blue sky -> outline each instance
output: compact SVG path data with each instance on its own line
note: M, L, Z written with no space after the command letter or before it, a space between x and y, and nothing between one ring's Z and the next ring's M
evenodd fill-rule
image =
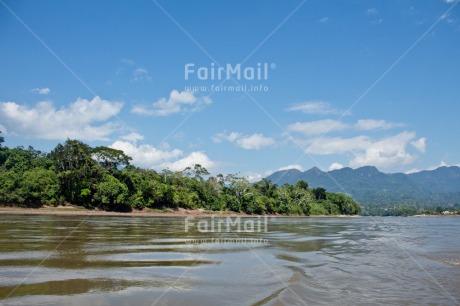
M30 145L48 152L68 137L82 140L93 146L104 145L122 149L134 158L135 165L157 169L168 168L178 170L193 163L200 163L216 173L240 173L254 180L279 169L293 167L305 170L315 166L323 170L373 165L386 172L406 172L460 163L458 135L460 107L460 5L454 0L418 1L112 1L0 1L0 127L6 139L6 146ZM267 67L266 78L257 79L234 74L219 80L210 78L211 67L238 67L249 74L259 67ZM192 64L194 72L185 77L186 64ZM197 71L208 71L208 78L198 78ZM236 91L236 86L246 86L246 91Z

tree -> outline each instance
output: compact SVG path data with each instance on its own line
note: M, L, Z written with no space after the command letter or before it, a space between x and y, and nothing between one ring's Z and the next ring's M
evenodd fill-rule
M21 176L20 174L14 171L6 171L3 169L1 169L0 174L0 203L11 204L20 204L24 203L24 199L22 197L19 188L20 188Z
M118 179L109 174L105 174L101 182L97 185L96 192L94 199L99 205L105 205L108 209L113 210L126 210L125 202L127 199L128 193L128 189L125 184L121 183Z
M315 196L316 200L326 200L327 196L326 193L326 189L322 188L316 188L312 190Z
M95 163L92 157L92 151L91 147L81 141L68 139L64 145L58 144L55 149L51 152L50 157L54 161L57 171L62 172L72 170L82 170L86 171L90 169Z
M24 199L24 203L35 205L50 204L56 204L59 189L58 178L54 171L48 170L41 168L34 168L34 169L26 171L22 176L20 187L21 193L22 198Z
M238 203L238 207L235 207L234 210L240 212L244 208L246 203L245 198L250 192L250 188L251 186L249 182L246 178L236 177L238 176L232 176L232 179L230 183L230 189L236 197Z
M64 145L58 144L54 150L49 154L54 163L56 170L57 170L60 183L60 192L64 199L65 200L71 203L81 203L87 199L86 195L81 193L83 189L91 189L93 184L97 183L97 177L100 171L98 169L95 162L92 158L92 151L91 147L81 141L68 139Z
M309 185L308 184L308 183L302 180L298 181L295 185L295 187L300 189L307 190L308 190Z
M274 193L276 192L277 186L277 185L272 183L269 179L263 178L262 180L258 182L253 185L261 194L266 196L269 197L273 197Z
M107 170L114 170L121 166L127 167L132 159L132 158L124 154L123 150L119 150L107 147L101 146L92 149L92 155L94 160L102 167Z
M186 176L193 177L193 178L201 182L205 179L202 177L206 176L210 175L210 174L207 169L199 164L195 164L193 168L193 169L190 167L188 167L183 170L183 172Z

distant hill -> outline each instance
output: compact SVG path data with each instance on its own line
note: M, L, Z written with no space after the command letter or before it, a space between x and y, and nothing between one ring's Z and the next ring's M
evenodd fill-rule
M293 184L300 180L306 181L311 188L323 187L332 192L340 192L352 195L358 202L364 205L381 205L416 204L421 206L430 205L452 205L460 203L460 168L455 166L438 168L430 171L425 171L409 174L400 173L388 174L381 172L373 166L367 166L356 169L346 168L325 172L315 167L304 172L294 169L277 171L266 178L281 186L286 183Z

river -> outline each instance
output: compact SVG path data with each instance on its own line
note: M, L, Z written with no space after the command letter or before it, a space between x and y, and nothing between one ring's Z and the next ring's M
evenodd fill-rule
M147 218L139 217L2 215L0 223L0 305L298 305L365 305L412 304L457 305L460 300L460 218L373 217L353 218L281 218L225 220L221 228L211 227L219 219ZM238 232L235 223L249 221L253 222ZM200 220L210 226L205 233Z

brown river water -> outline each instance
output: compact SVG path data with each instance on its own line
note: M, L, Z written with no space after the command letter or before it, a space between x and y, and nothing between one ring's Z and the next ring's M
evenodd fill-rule
M460 300L460 218L373 217L353 218L276 218L242 219L237 222L253 221L237 229L235 218L230 220L213 218L188 220L181 218L106 217L101 216L2 215L0 221L0 305L298 305L458 305Z

